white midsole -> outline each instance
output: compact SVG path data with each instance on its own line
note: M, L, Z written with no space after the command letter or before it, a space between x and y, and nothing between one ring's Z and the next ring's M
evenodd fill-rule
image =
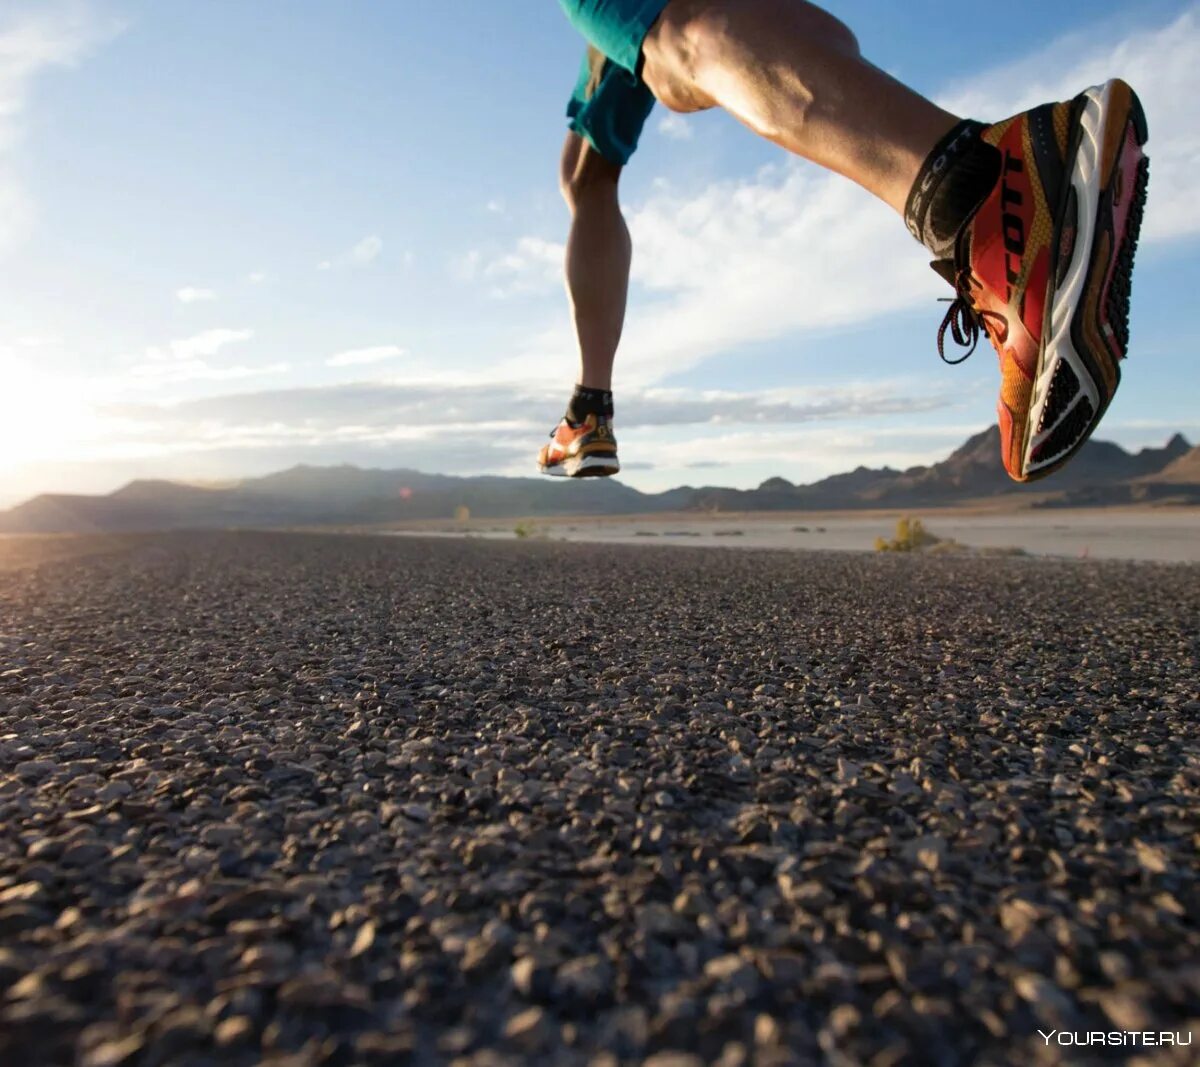
M1027 424L1029 436L1024 451L1025 473L1032 473L1056 462L1062 453L1048 456L1035 464L1030 459L1037 449L1086 397L1097 412L1102 406L1098 390L1090 372L1076 350L1072 335L1074 316L1083 295L1091 263L1102 180L1100 155L1106 132L1106 123L1113 82L1086 90L1087 102L1080 120L1083 130L1071 177L1077 200L1078 229L1071 262L1061 284L1056 289L1049 318L1049 334L1035 380ZM1063 359L1070 365L1080 383L1081 390L1055 422L1039 433L1034 432L1041 422L1055 372Z
M581 471L598 468L604 468L616 473L620 471L620 464L615 455L604 456L598 455L592 455L565 460L561 463L550 466L539 466L541 473L556 477L576 477Z

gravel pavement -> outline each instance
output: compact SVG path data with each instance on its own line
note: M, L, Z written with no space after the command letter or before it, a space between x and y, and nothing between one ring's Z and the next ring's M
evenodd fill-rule
M1200 1039L1200 567L256 534L209 534L53 543L0 543L0 775L0 1063L26 1065L552 1063L927 1065L1092 1062L1037 1032L1194 1031L1192 1049L1109 1052L1141 1063L1194 1064Z

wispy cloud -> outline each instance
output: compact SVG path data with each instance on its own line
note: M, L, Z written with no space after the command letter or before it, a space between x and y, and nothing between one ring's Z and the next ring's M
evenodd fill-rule
M849 382L840 386L766 390L753 392L672 390L651 388L622 394L621 421L623 426L788 425L830 421L871 419L885 416L942 410L951 407L955 401L949 393L932 390L912 390L897 382Z
M109 410L122 418L170 425L171 436L189 434L196 425L268 423L296 432L333 434L349 426L362 438L394 439L398 426L410 435L446 438L461 430L496 424L496 411L517 413L503 424L518 442L529 443L531 433L545 429L561 412L562 392L541 385L486 381L466 386L407 380L403 382L369 382L242 393L198 399L175 404L121 404ZM624 430L666 427L760 427L827 423L949 408L955 403L953 396L909 388L902 382L856 383L843 386L739 393L725 392L688 393L655 389L622 393L619 421Z
M252 272L246 276L246 283L253 285L259 285L263 283L267 280L267 275L263 272Z
M522 237L512 251L482 263L477 255L464 261L470 277L479 276L489 283L491 296L502 298L539 292L562 284L565 246L561 243L534 237Z
M217 298L217 293L212 289L189 286L177 290L175 296L180 303L189 304L203 302L211 302Z
M144 353L144 357L133 365L129 373L129 384L138 387L190 381L234 381L283 373L289 369L287 364L222 366L212 364L211 359L229 346L250 340L254 335L252 330L244 329L214 328L192 336L149 347Z
M35 82L51 68L73 66L93 49L120 31L118 23L98 17L89 5L68 1L45 0L36 5L6 3L0 10L0 253L28 234L34 220L34 206L17 175L12 158L20 137L23 120Z
M137 385L160 385L193 381L230 382L254 378L275 376L285 374L291 369L289 364L281 362L265 365L247 365L215 366L203 360L188 360L179 362L142 364L134 368L133 376Z
M406 350L396 345L384 345L343 351L328 358L325 364L331 367L340 367L376 364L406 355Z
M849 182L817 172L809 166L786 161L745 180L716 183L700 191L678 192L668 187L659 190L629 217L635 243L634 278L646 296L630 319L627 345L640 354L636 365L627 368L638 384L647 384L737 346L801 332L857 324L941 295L941 283L929 270L924 257L889 209Z
M150 347L146 352L147 359L158 362L188 360L213 356L229 345L250 340L254 335L252 330L243 329L216 328L207 330L187 338L170 341L166 345Z
M381 254L383 247L383 240L377 236L369 236L360 241L350 252L349 257L352 263L359 265L364 265L374 261Z
M370 235L362 239L350 249L339 255L318 264L318 269L323 271L341 268L366 266L375 261L383 251L384 244L382 239L376 235Z
M693 128L684 115L668 112L657 122L657 130L663 136L674 141L687 141L692 139L694 135Z

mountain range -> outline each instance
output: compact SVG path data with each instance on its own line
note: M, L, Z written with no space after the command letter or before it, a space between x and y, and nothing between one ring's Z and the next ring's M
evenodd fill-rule
M475 519L630 514L694 510L731 512L936 507L1010 498L1035 507L1099 506L1138 503L1200 505L1200 451L1178 433L1161 448L1148 448L1134 454L1110 442L1090 441L1063 471L1027 487L1010 482L999 461L999 429L994 427L974 436L940 463L906 470L860 468L804 486L774 477L753 490L682 487L655 494L643 493L612 479L583 481L488 476L458 477L399 470L301 466L218 489L165 481L134 481L108 495L44 494L0 513L0 533L62 533L332 525L370 525L429 519L452 519L465 508Z

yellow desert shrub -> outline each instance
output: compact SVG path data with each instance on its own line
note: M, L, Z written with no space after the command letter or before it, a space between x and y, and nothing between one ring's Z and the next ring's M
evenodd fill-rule
M904 516L897 521L896 537L890 541L881 537L876 540L876 550L883 552L912 552L930 548L938 544L941 540L925 528L920 519Z

